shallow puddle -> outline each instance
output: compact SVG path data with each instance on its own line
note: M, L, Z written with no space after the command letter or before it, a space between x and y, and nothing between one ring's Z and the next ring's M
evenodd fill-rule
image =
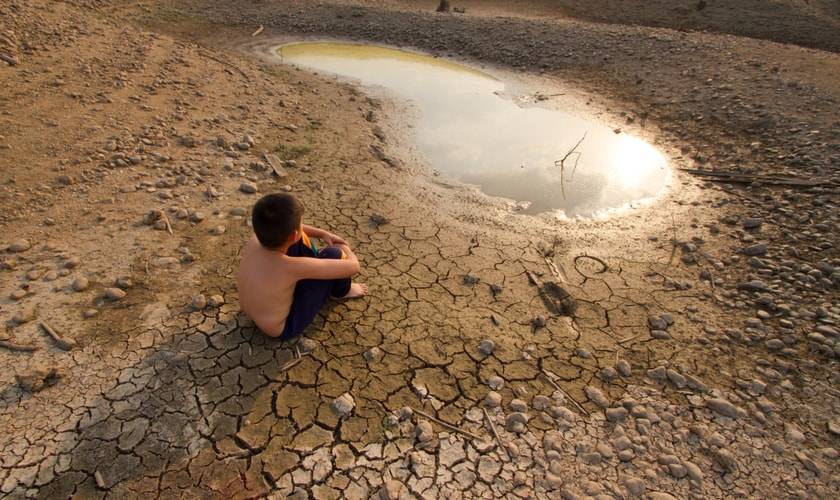
M480 71L450 61L394 49L358 44L317 42L291 44L280 47L278 52L284 62L357 80L366 85L383 87L399 97L407 98L416 108L418 121L414 127L416 144L431 166L445 175L466 183L478 185L485 194L509 198L528 206L526 213L561 211L568 216L589 216L651 198L663 190L671 175L666 160L654 147L640 139L623 133L617 134L601 124L572 114L535 106L521 106L512 100L501 96L505 90L504 83ZM562 164L558 162L573 150Z

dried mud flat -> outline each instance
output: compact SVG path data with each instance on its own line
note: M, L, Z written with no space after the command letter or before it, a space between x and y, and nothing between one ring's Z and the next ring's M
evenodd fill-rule
M486 15L437 15L392 5L279 2L56 2L28 0L0 4L0 221L2 225L0 373L0 493L5 497L321 498L496 497L548 498L829 497L838 489L838 387L840 260L837 253L840 134L837 111L840 57L832 53L725 35ZM656 139L676 167L737 172L744 176L792 175L808 184L710 183L680 172L672 190L659 201L604 221L569 222L519 216L506 204L439 180L404 150L392 103L373 98L345 83L270 63L251 50L260 40L344 37L403 46L532 74L584 97L605 122ZM335 305L294 345L267 340L239 315L233 277L250 207L260 193L283 189L303 198L310 223L331 228L359 248L372 297ZM561 284L577 302L572 315L563 315L544 301L529 277Z

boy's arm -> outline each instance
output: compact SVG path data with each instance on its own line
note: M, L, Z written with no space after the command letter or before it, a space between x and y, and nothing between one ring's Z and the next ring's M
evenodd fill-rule
M328 231L303 224L302 227L307 236L320 239L328 245L347 245L346 241L342 238Z
M359 273L360 265L357 258L349 249L346 245L338 246L345 252L346 259L324 259L301 257L294 258L295 264L294 271L298 279L318 279L323 280L347 278Z

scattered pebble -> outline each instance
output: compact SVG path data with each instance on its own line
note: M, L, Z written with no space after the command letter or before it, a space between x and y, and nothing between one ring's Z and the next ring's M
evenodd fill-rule
M117 301L122 299L126 297L126 292L119 288L112 287L104 289L104 294L106 298L113 301Z

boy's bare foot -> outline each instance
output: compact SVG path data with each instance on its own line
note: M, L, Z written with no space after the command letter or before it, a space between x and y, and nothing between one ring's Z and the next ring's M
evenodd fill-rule
M357 298L362 297L368 294L368 287L366 284L356 283L352 283L349 291L342 299Z

